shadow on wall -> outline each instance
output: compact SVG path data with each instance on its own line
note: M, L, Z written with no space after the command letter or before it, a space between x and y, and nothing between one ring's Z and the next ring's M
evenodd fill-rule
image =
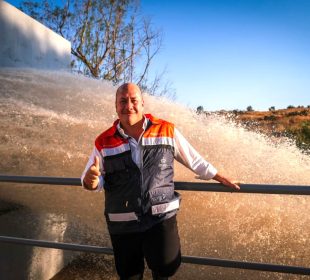
M0 67L12 67L50 69L55 69L70 70L71 52L71 46L70 42L19 10L4 1L0 1Z

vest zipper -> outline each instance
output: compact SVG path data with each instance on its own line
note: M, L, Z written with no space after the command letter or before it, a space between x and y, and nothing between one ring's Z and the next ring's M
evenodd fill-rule
M142 206L142 210L143 210L144 194L143 196L144 191L144 187L143 184L144 186L143 182L144 184L143 171L143 147L141 143L140 157L141 163L140 169L141 175L141 196L142 202L141 200L142 205L140 206ZM140 139L141 141L143 140L141 139ZM138 144L139 146L139 143Z
M141 175L141 184L140 189L141 207L141 214L143 215L144 210L143 203L144 203L143 192L144 187L143 186L144 179L143 178L143 150L142 141L143 133L139 138L137 142L137 148L140 149L140 166L137 167L139 168ZM139 217L138 222L140 222L141 221ZM141 150L140 147L140 141L141 143Z

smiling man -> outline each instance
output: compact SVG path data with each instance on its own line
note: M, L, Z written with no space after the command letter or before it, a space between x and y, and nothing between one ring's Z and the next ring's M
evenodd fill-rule
M129 83L125 84L119 88L116 93L116 102L115 104L117 113L122 127L127 135L131 135L133 137L138 141L138 139L143 131L143 121L144 101L142 95L138 86L134 84Z
M213 166L201 157L198 153L185 139L172 123L156 118L149 114L144 114L144 101L139 87L132 83L126 83L119 87L116 93L116 109L119 119L114 122L113 126L97 137L94 148L81 178L84 188L98 191L104 189L105 193L105 215L114 251L116 270L121 279L143 279L144 265L144 258L152 272L153 279L166 279L175 274L181 262L180 242L178 232L176 216L180 203L180 196L174 189L173 177L174 173L174 159L180 162L205 180L214 179L228 187L239 190L239 185L219 174Z

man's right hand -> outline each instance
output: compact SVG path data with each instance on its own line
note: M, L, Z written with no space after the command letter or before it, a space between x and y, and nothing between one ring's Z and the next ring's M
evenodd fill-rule
M101 174L99 166L99 157L97 156L95 156L94 162L92 166L90 167L86 173L83 181L84 183L84 187L91 190L95 190L97 187L99 183L99 177Z

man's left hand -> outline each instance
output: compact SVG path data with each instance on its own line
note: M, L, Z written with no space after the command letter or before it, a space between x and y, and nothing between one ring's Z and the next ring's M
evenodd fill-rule
M211 179L213 179L217 181L225 186L226 186L235 190L240 190L240 186L237 184L241 184L239 182L231 180L231 179L225 177L218 173Z

